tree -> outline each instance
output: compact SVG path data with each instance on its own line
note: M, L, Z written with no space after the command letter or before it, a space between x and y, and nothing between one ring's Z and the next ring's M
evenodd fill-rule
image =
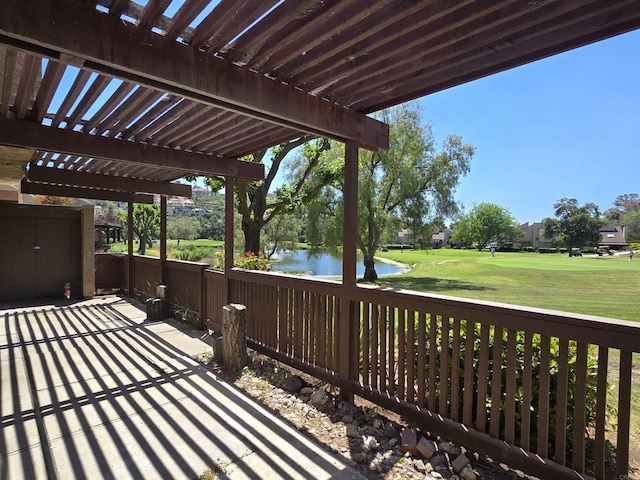
M640 242L640 210L631 210L623 215L619 222L626 228L627 234L627 240L630 242Z
M554 204L555 214L555 218L547 217L542 221L546 238L552 238L559 237L558 239L568 250L570 257L572 254L572 248L593 245L597 245L600 239L600 235L599 231L604 222L600 218L600 213L598 207L593 203L587 203L580 207L576 199L563 198Z
M146 254L146 247L152 245L151 240L158 235L160 220L160 210L158 205L152 204L134 204L132 219L133 221L133 233L139 240L139 246L138 253L142 255ZM127 211L118 212L118 217L126 227L127 224Z
M169 238L177 240L177 244L178 246L181 240L192 240L196 238L200 227L200 223L197 218L193 217L179 216L170 216L167 220L167 235Z
M631 194L627 194L619 195L613 203L614 207L605 211L604 215L610 222L621 222L622 217L627 213L635 211L640 211L640 197L636 192Z
M506 241L513 241L521 236L521 232L516 221L509 211L509 210L492 203L487 203L483 202L473 207L470 212L461 216L456 225L452 237L452 242L456 242L462 241L476 243L478 250L482 250L485 246L491 242L497 242L500 246Z
M439 152L435 146L434 135L431 125L421 125L419 105L415 103L401 105L382 112L382 119L390 125L390 149L375 152L361 151L359 156L358 225L358 246L363 255L365 270L364 279L371 282L377 279L374 256L380 245L380 240L390 227L424 225L435 219L453 215L459 210L453 195L461 177L469 171L469 164L475 150L473 146L463 143L459 136L449 134ZM329 233L324 240L332 242L339 238L342 213L341 194L344 184L336 187L330 186L321 197L325 204L310 211L309 223L321 224Z
M290 214L278 215L264 227L264 237L265 243L268 247L264 253L267 258L271 257L280 246L291 250L295 249L299 238L299 233L301 229L301 224L300 220L297 216Z
M328 177L328 171L321 174L316 173L321 169L322 154L331 146L327 139L312 140L312 137L305 136L290 141L268 150L257 152L245 158L244 160L268 164L269 168L265 180L257 182L236 181L236 196L238 211L242 218L241 226L244 236L244 251L256 254L262 251L261 234L265 226L279 215L290 214L297 207L314 198L333 177ZM290 173L287 177L287 182L273 192L270 192L279 170L284 166ZM220 179L212 178L207 181L214 191L222 187ZM294 158L286 159L291 152Z

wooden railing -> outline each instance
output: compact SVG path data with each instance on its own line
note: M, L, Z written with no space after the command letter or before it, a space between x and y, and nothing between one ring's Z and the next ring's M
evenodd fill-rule
M228 273L171 262L176 273L185 270L176 287L202 292L201 298L188 296L210 328L220 326L220 311L228 301L248 305L248 344L255 349L400 414L420 426L542 478L587 478L586 472L605 480L605 460L611 445L617 462L616 479L628 475L632 354L640 352L640 325L632 322L419 293L362 286L344 288L339 282L306 279L279 274L234 269Z

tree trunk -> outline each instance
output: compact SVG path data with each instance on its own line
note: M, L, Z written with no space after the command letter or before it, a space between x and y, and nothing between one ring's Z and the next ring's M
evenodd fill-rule
M240 369L247 365L248 361L248 357L246 347L246 327L247 317L246 306L232 303L223 307L222 349L223 355L223 364L225 370L233 370Z
M364 279L366 281L371 281L371 282L375 281L379 278L375 269L375 263L374 258L372 254L364 254L364 267L365 265Z
M139 238L139 248L138 253L141 255L145 255L148 242L148 237L145 235L140 235Z
M244 248L244 252L251 252L257 256L261 250L260 240L261 230L261 226L256 222L251 221L247 222L243 220L242 224L242 228L244 233L245 243Z

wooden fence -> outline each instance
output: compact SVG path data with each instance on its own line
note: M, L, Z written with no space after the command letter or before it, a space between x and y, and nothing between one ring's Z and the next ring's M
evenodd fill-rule
M617 463L616 479L628 475L632 354L640 352L640 325L632 322L419 293L361 286L345 288L338 282L306 279L279 274L234 269L228 274L208 269L188 267L180 280L181 288L202 291L201 299L188 300L199 304L200 318L207 319L209 328L219 328L222 306L229 301L248 306L248 340L250 347L398 413L426 429L440 433L465 446L543 478L588 478L587 472L599 480L611 477L605 470L605 457L613 450Z

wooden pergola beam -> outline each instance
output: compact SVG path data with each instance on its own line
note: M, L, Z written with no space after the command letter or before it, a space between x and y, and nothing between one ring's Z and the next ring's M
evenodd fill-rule
M97 158L101 158L135 164L163 167L176 172L176 178L186 175L227 176L252 180L264 180L264 165L225 157L218 157L120 140L63 129L43 126L32 122L10 119L0 119L0 145L37 149L66 154Z
M154 89L179 95L192 100L226 109L255 118L316 135L329 137L344 141L352 140L369 149L389 148L389 126L359 112L344 108L257 73L230 63L166 37L129 24L116 17L103 14L87 4L65 0L3 0L0 4L0 42L59 61L63 55L73 56L86 69L129 80Z
M192 190L190 185L164 182L110 175L102 175L54 168L38 167L31 167L28 173L28 177L30 181L62 185L113 190L126 192L145 193L150 193L179 196L187 197L191 196Z
M44 195L64 197L114 201L121 202L126 202L130 201L136 203L152 204L155 201L153 195L147 194L140 194L80 187L63 186L33 182L23 179L21 182L21 193L27 194Z

